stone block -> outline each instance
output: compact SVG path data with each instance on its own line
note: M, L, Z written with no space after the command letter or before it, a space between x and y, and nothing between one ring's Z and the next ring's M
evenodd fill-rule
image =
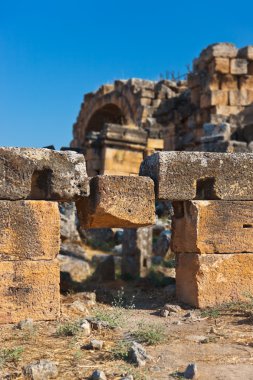
M212 60L212 59L216 57L225 58L234 58L237 56L238 50L235 46L235 45L228 43L218 43L210 45L207 48L202 51L200 55L200 59L206 62L208 62Z
M150 177L154 180L157 199L164 200L213 200L217 199L226 200L253 200L253 173L252 169L253 161L253 153L215 153L193 152L158 152L150 156L145 158L141 166L140 175Z
M201 308L211 307L225 303L247 300L246 294L253 294L253 284L252 280L253 272L253 254L237 254L201 255L193 253L187 254L182 253L177 255L176 266L176 291L178 300L194 307Z
M208 108L212 106L221 105L228 105L228 93L227 91L217 90L213 90L215 91L210 91L205 93L201 95L200 102L200 107L203 108Z
M143 159L143 153L144 147L140 150L135 149L135 147L121 147L117 148L117 144L115 144L116 148L105 146L102 152L102 157L103 167L100 173L107 175L128 175L130 174L137 175L139 171L140 165Z
M121 269L123 277L129 278L133 278L146 277L150 271L151 265L152 249L153 231L152 227L142 227L144 228L132 229L132 228L124 230L122 246L122 260Z
M229 91L229 104L232 106L245 106L249 105L252 101L253 95L252 97L253 91L245 89L240 89L242 90L233 90Z
M85 161L84 156L72 151L55 151L47 149L17 148L0 148L0 199L11 200L29 199L38 200L45 200L68 201L74 200L81 196L86 196L89 192Z
M191 253L208 254L253 252L253 201L187 201L185 202L174 202L174 213L172 226L173 230L172 239L172 250L176 253Z
M251 45L247 46L243 48L239 49L238 53L238 57L241 58L252 60L253 60L253 46L249 46Z
M41 320L53 320L59 317L60 310L59 267L57 260L47 261L31 261L6 261L0 262L0 296L1 300L0 309L0 324L11 323L15 323L31 317L34 321Z
M246 75L248 76L244 75L246 76L241 76L239 79L239 85L241 90L244 89L249 90L253 90L253 75Z
M205 82L203 83L202 84L202 88L203 88L205 92L212 91L220 90L220 81L219 74L213 74L212 76L208 76Z
M60 218L58 206L57 202L37 201L0 201L0 260L47 260L54 259L59 252L60 244Z
M234 90L238 90L238 78L235 76L229 74L227 75L223 75L221 78L221 90L225 91Z
M248 62L246 59L236 58L234 59L232 59L230 63L230 70L231 74L236 75L240 75L247 74L248 72Z
M211 112L212 115L220 115L225 116L236 115L241 112L244 108L241 106L225 106L220 105L212 107Z
M223 58L217 57L212 60L209 65L209 72L211 75L216 73L227 74L230 72L230 62L229 58Z
M78 214L82 228L111 228L115 227L130 228L145 226L155 224L154 184L152 180L148 178L129 176L96 176L91 179L90 183L91 193L90 197L81 199L76 203Z

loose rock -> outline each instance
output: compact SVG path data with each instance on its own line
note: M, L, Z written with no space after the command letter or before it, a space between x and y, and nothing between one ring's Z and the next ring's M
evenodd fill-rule
M72 309L79 312L86 313L84 312L88 313L88 311L84 303L78 300L77 300L73 302L71 306Z
M177 313L181 311L182 310L180 306L178 305L169 304L165 304L163 308L163 309L168 311L170 313Z
M17 328L21 330L32 330L34 326L33 319L29 318L24 320L23 320L18 323Z
M187 379L197 379L197 366L194 362L193 364L189 364L186 369L184 373L184 377Z
M100 340L93 339L92 341L91 339L90 346L91 348L97 350L101 350L103 348L104 342Z
M94 380L107 380L107 378L104 372L99 370L97 370L93 372L91 379Z
M42 359L38 361L30 364L23 368L23 373L26 379L37 380L44 380L53 379L57 377L58 375L58 370L55 362L49 361L51 360Z
M146 351L142 345L136 342L133 342L128 354L129 360L134 363L138 365L137 366L141 367L145 366L147 361L151 359L151 358L146 352Z
M88 336L90 336L91 332L91 326L89 322L87 320L83 320L81 324L82 332L83 330L83 335Z

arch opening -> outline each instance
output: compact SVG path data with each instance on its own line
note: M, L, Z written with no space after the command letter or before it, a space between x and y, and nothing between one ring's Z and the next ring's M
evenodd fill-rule
M119 107L114 104L107 104L95 112L91 117L89 121L86 129L86 133L92 131L96 132L100 132L102 129L105 123L110 123L123 125L126 124L126 118L122 111Z

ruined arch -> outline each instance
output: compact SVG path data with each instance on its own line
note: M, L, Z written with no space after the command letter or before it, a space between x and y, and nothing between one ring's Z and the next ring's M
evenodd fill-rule
M86 133L92 131L99 131L104 123L111 123L129 125L131 124L138 125L138 119L137 115L139 115L136 102L132 92L125 93L115 84L111 86L107 85L101 87L97 92L88 94L86 95L76 122L73 128L73 132L74 138L71 144L72 147L84 146L85 142Z
M105 123L113 123L121 125L126 124L127 124L127 119L122 110L116 105L112 103L108 103L94 112L89 119L87 123L86 129L86 133L92 131L96 131L96 132L100 131Z

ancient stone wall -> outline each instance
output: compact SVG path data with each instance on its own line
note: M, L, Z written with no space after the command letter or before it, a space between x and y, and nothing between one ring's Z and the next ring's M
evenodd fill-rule
M88 167L90 158L95 156L97 160L93 165L96 174L104 174L108 169L108 174L117 174L117 169L122 173L123 166L134 167L131 174L137 174L136 168L140 162L140 157L149 155L158 150L234 151L251 151L253 112L251 105L253 101L253 46L238 49L234 44L221 43L208 46L193 63L193 70L188 74L187 81L175 81L163 80L158 82L135 79L114 81L114 84L102 86L97 92L86 95L73 130L74 138L70 146L86 148ZM131 155L121 154L121 171L118 167L113 171L112 164L105 168L97 162L109 160L117 162L116 152L109 152L108 157L97 148L96 153L90 151L97 136L107 123L120 125L126 129L133 127L145 132L140 146L132 140L138 153L133 161ZM124 139L119 136L108 144L118 151L134 150L133 146L124 145ZM119 146L121 141L123 145Z

